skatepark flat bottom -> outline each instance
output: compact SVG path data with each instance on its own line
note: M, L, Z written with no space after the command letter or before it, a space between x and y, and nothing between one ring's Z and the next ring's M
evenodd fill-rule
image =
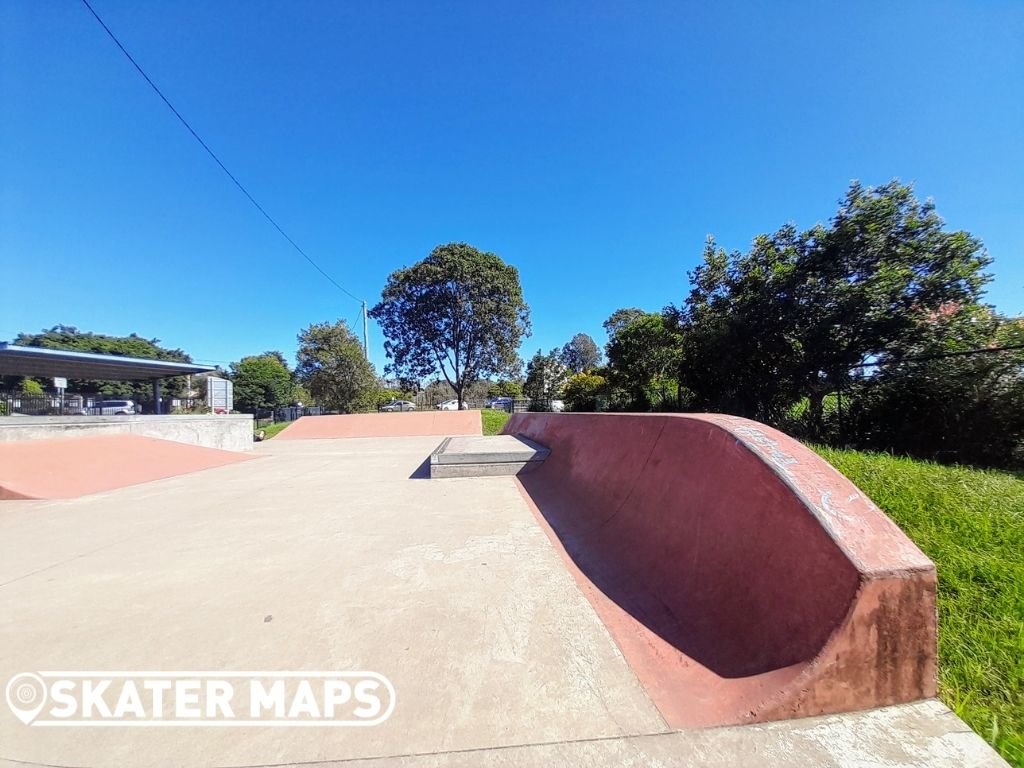
M861 713L694 731L673 730L666 723L510 477L484 477L432 483L416 471L439 440L427 437L268 441L255 446L257 459L70 500L0 502L0 683L21 672L44 670L368 670L387 676L397 693L394 714L380 725L362 728L126 728L37 728L26 726L0 703L0 765L101 766L107 767L304 765L431 766L672 765L1003 766L997 756L940 703L927 701Z

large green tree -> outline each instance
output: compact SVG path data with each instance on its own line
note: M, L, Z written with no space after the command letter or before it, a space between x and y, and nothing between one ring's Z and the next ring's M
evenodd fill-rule
M603 324L604 329L608 338L608 345L612 342L619 331L620 331L632 322L648 314L645 310L634 307L629 308L620 308L614 311Z
M570 341L563 346L560 354L561 362L574 374L579 374L592 370L601 364L601 352L592 337L584 333L577 333Z
M647 408L656 401L654 394L669 391L676 392L676 383L681 356L681 338L674 328L659 313L643 313L618 330L607 345L610 378L614 386L627 392L630 408Z
M320 404L327 408L349 413L371 407L378 384L372 364L366 359L361 342L342 319L333 324L327 322L312 324L298 335L299 347L297 354L296 378Z
M371 310L371 316L378 321L386 339L385 349L391 361L387 370L397 376L421 379L440 374L452 388L460 402L464 402L467 385L480 379L501 375L514 376L522 365L516 353L522 338L530 333L529 310L523 299L518 270L493 253L486 253L464 243L451 243L436 247L425 259L410 267L395 271L389 277L380 302Z
M160 339L146 339L134 333L127 336L114 336L80 331L74 326L56 325L37 334L20 333L14 340L15 345L171 361L188 363L193 361L182 349L170 349L160 346ZM152 401L152 384L148 382L70 379L68 383L68 390L72 392L97 393L109 397L128 398L140 402ZM182 394L186 387L186 376L166 378L163 383L164 396L174 396Z
M950 303L965 306L977 304L988 277L984 271L990 261L980 242L967 232L946 230L931 201L919 202L910 186L894 181L878 188L852 184L831 221L801 232L791 225L755 239L749 252L727 254L709 240L702 263L690 274L692 289L683 308L669 308L667 313L682 335L684 358L680 380L693 393L695 406L772 420L802 397L808 397L812 422L820 421L824 396L845 384L851 367L895 353L912 344L925 316Z
M233 383L234 406L245 413L265 409L273 409L289 404L293 394L293 379L281 352L272 351L256 356L250 356L231 364L230 377Z
M539 349L527 364L525 382L523 386L523 392L525 396L535 401L534 406L546 407L548 401L561 397L570 372L562 361L559 349L553 349L546 355Z

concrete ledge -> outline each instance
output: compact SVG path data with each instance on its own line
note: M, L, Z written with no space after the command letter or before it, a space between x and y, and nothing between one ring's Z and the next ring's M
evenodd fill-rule
M515 475L534 470L549 456L549 449L521 436L499 435L491 436L451 437L445 439L430 456L430 477L437 478L493 476Z
M146 415L124 416L18 416L0 417L0 443L8 442L93 437L104 435L132 434L211 448L234 451L250 451L253 447L253 417L248 414L226 415Z

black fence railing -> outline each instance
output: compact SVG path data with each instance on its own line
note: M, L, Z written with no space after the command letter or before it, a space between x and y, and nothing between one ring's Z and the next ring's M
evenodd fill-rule
M143 404L132 400L94 393L42 393L44 394L4 391L0 391L0 415L53 416L84 416L138 414L146 411L153 412L153 403Z
M275 423L294 421L303 416L317 416L322 415L327 411L319 406L289 406L284 408L274 409L262 409L254 412L254 426L258 428L265 427Z

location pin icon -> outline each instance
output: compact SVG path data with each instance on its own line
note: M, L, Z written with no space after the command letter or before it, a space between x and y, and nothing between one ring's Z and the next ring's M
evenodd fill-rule
M42 678L32 673L22 673L11 678L6 687L6 698L8 706L17 718L27 725L34 720L45 704L47 699L47 687Z

